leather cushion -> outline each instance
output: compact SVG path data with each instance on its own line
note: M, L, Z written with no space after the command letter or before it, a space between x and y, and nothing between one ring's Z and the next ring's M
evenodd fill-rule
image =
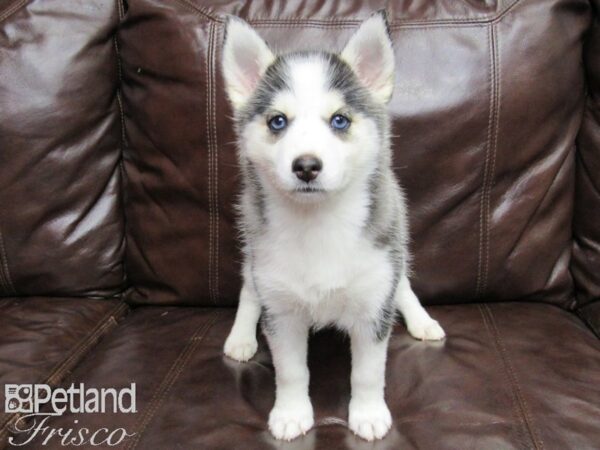
M517 302L513 303L439 306L428 308L449 334L446 343L421 343L410 338L401 324L397 326L391 340L388 363L386 397L395 420L391 433L376 445L376 449L420 448L453 449L499 448L594 449L600 440L597 421L600 416L600 387L596 381L600 368L600 343L577 317L554 306ZM258 354L248 363L237 363L222 356L222 346L232 324L233 310L174 307L141 307L133 311L65 380L65 384L83 382L92 387L123 387L136 382L138 414L67 415L51 419L52 427L70 426L75 418L90 429L123 427L136 435L117 448L180 448L266 449L282 447L266 431L266 421L274 400L274 375L269 353L261 337ZM349 396L350 363L348 342L335 332L322 332L311 338L309 361L316 428L290 445L294 448L351 449L373 448L350 433L345 426Z
M427 304L471 301L542 300L571 307L572 280L569 272L574 181L574 140L579 127L584 96L584 80L581 59L583 36L590 23L590 7L586 0L503 0L488 2L324 2L256 1L216 2L148 0L131 0L119 39L122 48L124 105L128 146L125 150L127 180L128 268L134 288L128 297L133 303L219 305L235 304L239 290L239 259L234 207L239 181L230 108L224 94L220 68L224 13L236 14L248 20L276 49L323 48L339 49L369 12L387 5L397 61L396 87L389 109L394 119L394 164L408 194L415 261L414 289Z
M120 153L121 124L116 93L118 85L118 66L113 38L119 19L117 1L93 2L86 0L1 1L0 13L0 295L110 296L123 290L124 227L120 199L121 194Z

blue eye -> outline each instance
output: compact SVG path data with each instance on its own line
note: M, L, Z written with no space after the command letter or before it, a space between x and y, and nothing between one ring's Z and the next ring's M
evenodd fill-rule
M273 117L268 121L268 125L271 131L276 132L278 132L284 129L287 125L287 118L283 115L277 115Z
M340 114L335 114L331 119L330 123L332 128L336 130L346 130L350 125L350 119Z

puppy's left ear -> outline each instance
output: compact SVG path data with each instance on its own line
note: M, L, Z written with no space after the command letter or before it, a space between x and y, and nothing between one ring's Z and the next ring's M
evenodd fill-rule
M375 13L361 24L359 28L353 35L341 53L341 58L348 63L364 86L368 88L377 101L387 103L392 95L394 84L394 54L388 29L385 11L381 10Z

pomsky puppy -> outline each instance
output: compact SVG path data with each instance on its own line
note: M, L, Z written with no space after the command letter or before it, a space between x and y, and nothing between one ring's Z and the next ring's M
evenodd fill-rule
M233 106L243 184L240 208L244 251L243 280L236 320L223 348L226 355L238 361L248 361L257 351L256 329L259 317L272 355L276 381L276 399L267 424L277 439L292 440L313 427L313 411L308 390L307 345L309 330L332 325L350 334L352 358L351 395L348 424L353 432L367 441L384 437L392 425L391 415L384 399L385 371L387 346L397 309L403 316L410 335L421 340L441 340L446 335L438 323L429 316L413 292L407 275L409 267L407 212L403 193L393 173L389 131L390 125L386 107L394 87L394 55L384 12L377 12L361 24L339 55L318 50L275 55L264 41L246 22L234 17L228 18L222 63L227 94Z

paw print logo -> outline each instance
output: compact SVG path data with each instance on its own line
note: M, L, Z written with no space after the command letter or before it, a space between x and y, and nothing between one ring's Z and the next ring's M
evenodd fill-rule
M5 412L10 413L29 413L33 412L32 391L33 393L32 386L30 385L7 384L5 387Z

